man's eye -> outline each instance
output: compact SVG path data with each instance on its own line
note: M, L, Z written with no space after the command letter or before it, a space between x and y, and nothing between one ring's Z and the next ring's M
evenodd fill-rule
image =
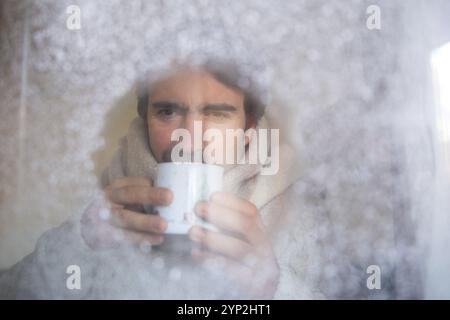
M157 113L160 117L161 116L169 117L175 114L175 112L171 109L161 109L160 110L159 109Z
M229 114L225 112L216 111L212 111L207 114L209 116L211 116L215 118L222 119L229 118Z

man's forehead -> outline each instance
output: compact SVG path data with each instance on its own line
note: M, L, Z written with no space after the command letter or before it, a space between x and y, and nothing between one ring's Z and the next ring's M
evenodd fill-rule
M233 88L227 86L219 81L210 74L204 71L198 70L184 69L163 78L153 83L150 93L150 98L152 101L161 100L166 100L182 102L189 105L196 105L206 103L227 103L239 107L243 107L244 99L243 93Z

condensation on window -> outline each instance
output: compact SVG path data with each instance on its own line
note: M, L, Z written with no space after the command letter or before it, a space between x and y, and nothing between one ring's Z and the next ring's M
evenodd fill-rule
M372 292L382 297L450 297L449 258L443 249L449 243L447 234L449 201L449 163L438 163L436 157L443 146L438 142L443 122L448 128L450 120L438 115L436 85L444 98L450 89L448 75L449 55L431 56L450 39L449 1L426 1L357 0L341 1L303 0L283 2L275 1L137 1L102 0L94 1L2 1L0 8L0 211L0 268L7 268L31 251L42 233L80 211L98 189L98 178L136 114L135 82L144 75L156 78L176 63L200 64L207 60L233 61L242 68L242 83L254 86L268 106L267 113L297 149L304 173L300 184L294 186L299 194L320 194L313 209L330 218L337 241L330 245L328 264L320 266L336 286L328 290L354 295L359 288L358 279L339 278L337 267L341 254L349 250L367 264L347 267L365 271L366 265L377 264L390 275L394 264L398 266L388 294ZM370 26L370 5L379 7L379 25ZM433 68L440 76L439 83L433 82ZM388 244L395 237L396 251L390 250ZM79 10L79 22L70 20ZM430 250L434 253L429 261L427 254Z

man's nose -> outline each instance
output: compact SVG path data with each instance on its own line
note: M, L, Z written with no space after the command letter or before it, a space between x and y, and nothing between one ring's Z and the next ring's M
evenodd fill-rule
M185 117L183 124L183 128L189 132L191 137L190 141L185 141L183 146L186 152L192 152L198 149L202 149L203 134L204 126L203 119L201 115L197 113L188 113ZM199 145L196 144L200 141ZM195 136L199 134L201 136Z

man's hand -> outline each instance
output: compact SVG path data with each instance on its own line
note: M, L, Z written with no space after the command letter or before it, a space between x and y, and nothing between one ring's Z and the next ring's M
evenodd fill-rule
M215 271L227 276L239 286L248 292L255 298L272 298L279 282L279 268L270 243L265 233L263 224L256 206L247 200L241 199L229 193L214 193L209 202L199 202L196 207L196 213L202 218L219 228L222 232L215 232L199 226L192 227L189 233L190 238L194 241L201 244L202 249L194 249L192 255L207 265L212 267Z
M124 177L116 180L104 190L103 196L92 203L87 209L83 215L81 223L82 227L82 236L88 246L94 249L102 249L115 247L123 243L129 243L137 245L157 245L162 243L163 239L163 234L167 227L167 223L161 216L154 214L144 214L144 205L169 205L174 197L169 189L153 187L152 182L149 178L141 177Z

